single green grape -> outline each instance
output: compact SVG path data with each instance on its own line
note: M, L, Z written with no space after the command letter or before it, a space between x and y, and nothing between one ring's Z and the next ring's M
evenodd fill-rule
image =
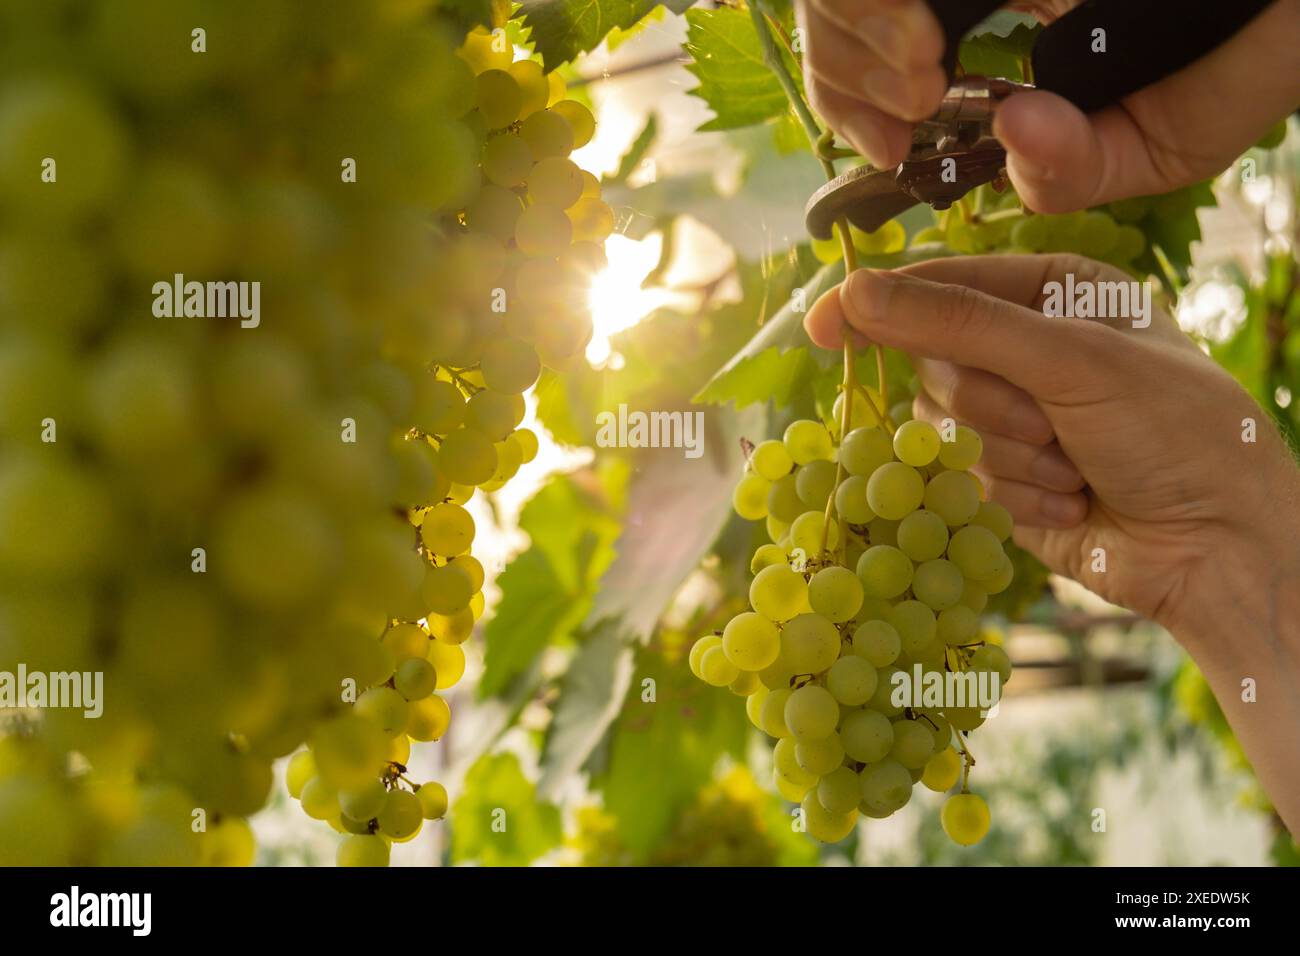
M388 737L393 737L405 728L409 717L409 704L395 689L382 686L369 688L359 696L354 706L354 713L371 721Z
M898 548L913 561L918 563L940 557L944 554L949 542L949 534L946 522L935 513L923 510L913 512L902 519L897 530Z
M893 663L898 657L901 651L901 639L896 629L885 620L866 620L855 630L852 640L853 654L863 658L875 668L883 668Z
M480 485L490 480L497 467L497 453L490 438L475 429L462 427L441 438L437 463L450 480L458 484L469 486Z
M936 792L944 792L954 787L960 777L961 767L961 758L951 746L947 746L932 756L925 767L921 783L929 789Z
M430 781L421 785L416 792L416 796L420 803L424 819L433 820L442 818L448 810L449 802L447 791L442 784Z
M729 684L739 676L740 670L726 655L725 647L712 647L704 653L700 660L700 673L705 682L716 687L721 687Z
M974 640L978 627L978 618L976 612L964 605L958 604L940 611L937 621L937 636L945 645L956 646L968 644Z
M870 764L862 770L859 776L863 802L877 812L892 813L906 805L912 795L912 779L906 768L896 760L886 757L880 761Z
M853 618L861 607L864 595L863 585L855 573L844 567L830 566L817 571L809 582L808 591L810 604L814 612L835 623L842 623Z
M984 445L979 434L974 429L959 424L954 430L952 441L942 441L938 456L939 462L947 469L957 471L966 471L973 467L981 458Z
M434 554L449 557L461 555L469 550L475 538L475 526L472 516L461 506L447 501L436 505L427 512L421 525L421 540L427 550Z
M750 563L750 573L755 575L766 567L777 565L783 565L788 563L787 555L779 546L773 543L763 544L756 549Z
M783 564L765 568L757 574L751 583L749 593L750 604L758 613L775 622L787 621L809 609L807 584L802 575Z
M390 858L390 844L381 836L369 834L365 835L352 834L344 838L336 852L336 865L342 867L388 867Z
M831 494L835 489L835 483L837 475L837 465L826 459L816 459L800 467L796 475L796 489L802 502L810 509L824 511Z
M982 840L987 833L990 825L990 813L987 805L982 798L975 794L964 792L949 797L945 802L941 811L941 824L946 834L955 842L964 846L971 846Z
M586 145L593 137L595 130L595 120L590 110L582 104L574 100L566 99L555 103L550 110L562 117L568 125L573 139L572 149L578 149Z
M939 432L932 425L925 421L913 420L901 424L893 437L893 450L899 461L915 468L921 468L928 465L936 459L940 453L941 443Z
M829 669L836 660L840 651L841 639L838 631L832 623L820 614L803 613L788 621L781 630L779 655L784 667L789 669L792 675L812 675L819 674Z
M876 669L862 656L853 654L839 658L830 668L827 674L826 685L833 697L841 704L854 707L866 704L875 692L878 680Z
M956 471L944 471L932 478L924 488L923 500L926 509L936 513L951 527L958 527L971 521L977 513L980 503L978 487L974 479L968 472Z
M867 495L869 505L878 516L893 521L900 520L920 506L927 489L923 478L916 469L900 462L890 462L880 466L872 473L868 482Z
M852 711L843 720L840 731L841 741L846 753L856 761L870 764L884 759L892 746L894 733L892 724L886 716L874 710L865 709Z
M855 810L861 798L860 784L857 774L850 768L841 766L830 771L818 781L816 791L818 800L829 814L850 814Z
M743 476L734 490L732 501L734 510L742 518L752 521L764 520L768 514L768 497L772 484L766 479L755 473L750 473Z
M850 475L841 482L835 494L836 512L852 525L867 525L876 515L871 509L866 497L867 477L859 475Z
M787 474L772 482L768 492L766 505L768 514L789 525L807 510L797 491L797 475Z
M800 466L816 460L830 460L833 455L833 448L830 432L819 422L804 419L793 422L784 431L783 442L787 451L794 462Z
M840 451L840 459L849 475L870 477L878 467L894 460L892 442L889 435L880 428L856 428L849 432L842 443Z
M913 566L911 560L899 549L885 545L876 545L867 549L860 558L856 567L857 575L861 581L866 595L873 597L887 599L896 597L908 589L913 577Z
M826 810L818 798L817 791L809 789L801 801L801 813L806 832L811 836L825 843L836 843L848 837L856 825L856 814L851 811L843 814L833 814Z
M930 607L918 600L901 601L891 610L888 621L900 638L902 653L915 657L935 640L937 632L937 621L934 613Z
M934 738L930 728L921 721L903 719L893 723L894 740L888 756L897 761L910 771L923 768L933 754Z
M834 731L839 720L839 705L829 691L815 684L807 684L794 691L786 702L784 714L785 722L793 737L798 740L819 739L829 736Z
M568 209L581 198L584 183L579 167L566 157L551 156L537 162L527 177L526 184L530 201L553 206L562 209Z
M742 671L760 671L774 663L782 648L781 636L774 624L762 615L752 612L743 612L730 620L724 629L722 646L727 659Z
M796 762L807 772L819 777L829 773L842 765L845 753L838 734L832 733L826 737L818 739L796 740L795 751Z
M770 439L762 442L754 448L750 458L750 465L754 472L770 482L774 482L790 474L795 463L781 440Z
M523 184L534 163L532 152L522 138L512 133L506 133L490 139L484 147L482 155L482 166L484 175L491 184L509 189Z
M433 665L425 658L410 658L399 664L393 676L394 687L407 702L430 696L437 688L437 673Z
M418 798L414 793L404 790L394 790L389 792L388 797L377 819L380 831L394 840L405 840L419 831L424 817L423 808Z
M377 778L370 781L362 787L354 790L341 791L338 796L340 810L346 816L358 821L369 821L378 815L386 802L388 793L382 782Z
M792 689L788 687L780 687L771 690L762 704L760 716L760 727L768 736L779 739L790 737L791 732L785 721L785 707L793 693Z
M946 559L935 559L921 563L916 567L912 582L912 590L917 599L936 611L940 611L953 606L960 600L964 585L964 581L961 572L956 565Z
M523 94L516 80L507 71L496 69L488 69L476 76L476 105L488 129L501 129L513 123L519 116L520 109L523 103Z
M807 556L820 555L824 537L826 547L830 549L837 547L839 539L838 521L833 521L827 528L823 511L806 511L792 522L790 530L790 540L793 547L801 549Z

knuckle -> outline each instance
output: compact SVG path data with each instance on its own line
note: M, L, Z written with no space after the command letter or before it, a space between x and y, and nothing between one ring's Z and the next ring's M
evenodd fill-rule
M984 307L983 297L975 290L967 286L949 285L940 300L940 320L954 336L964 337L970 335L978 335L987 321L987 311Z

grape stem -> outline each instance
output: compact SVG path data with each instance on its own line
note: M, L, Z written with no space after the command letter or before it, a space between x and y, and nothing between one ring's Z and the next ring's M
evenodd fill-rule
M958 730L956 736L959 746L963 754L962 791L964 793L968 792L968 781L970 769L975 765L976 761L967 744L963 736L962 732Z
M842 394L843 403L841 415L841 443L850 430L852 422L852 412L856 387L855 360L851 339L846 335L843 344L844 374L844 384ZM837 515L836 494L844 478L845 469L842 454L836 466L836 478L828 499L824 515L821 553L827 553L832 516L837 517L839 526L838 547L846 550L847 529L845 520L842 514ZM846 262L853 257L852 243L847 237L847 229L840 233L846 247Z

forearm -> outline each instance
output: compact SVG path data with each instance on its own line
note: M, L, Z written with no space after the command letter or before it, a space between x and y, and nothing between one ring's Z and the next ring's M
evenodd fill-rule
M1235 535L1235 542L1225 544L1196 587L1200 593L1186 595L1186 606L1169 627L1189 651L1206 678L1264 788L1293 835L1300 835L1300 481L1293 472L1279 478L1277 495L1251 535Z

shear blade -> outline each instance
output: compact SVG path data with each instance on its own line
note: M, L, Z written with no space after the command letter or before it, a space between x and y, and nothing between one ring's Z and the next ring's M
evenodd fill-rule
M844 218L861 230L871 232L917 203L917 199L902 190L895 182L895 168L879 170L864 166L852 169L829 181L812 195L805 209L806 227L811 235L822 240L832 238L832 227L837 220Z

